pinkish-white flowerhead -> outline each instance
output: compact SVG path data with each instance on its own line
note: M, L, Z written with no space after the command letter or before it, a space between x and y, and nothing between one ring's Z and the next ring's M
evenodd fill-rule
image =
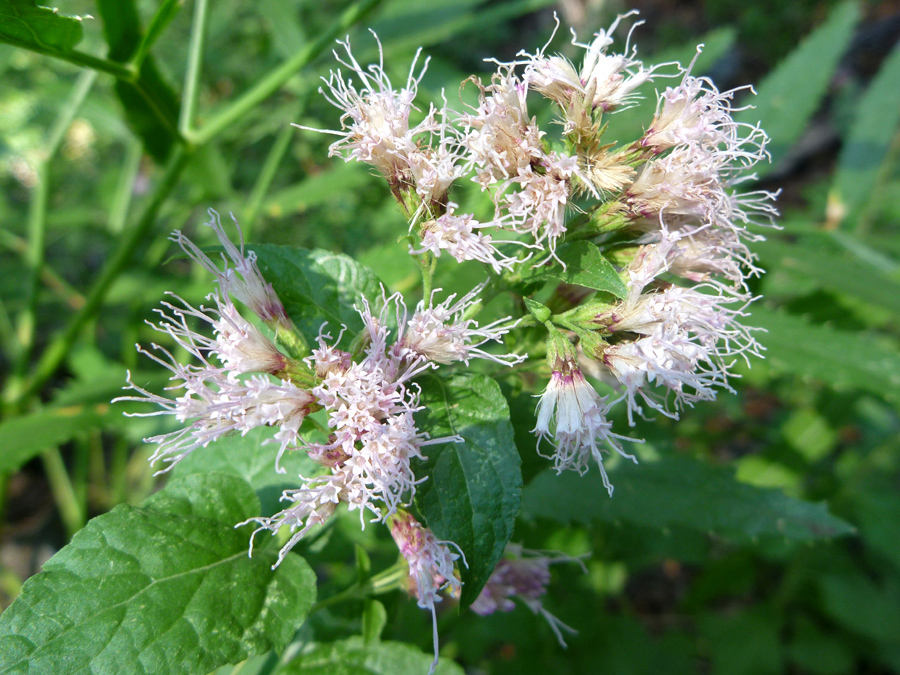
M283 305L271 285L265 281L257 266L255 253L244 251L243 236L235 219L235 223L240 237L240 246L235 246L226 235L220 221L218 213L209 209L210 222L206 224L214 230L224 250L221 257L225 264L224 269L220 269L204 252L179 231L173 233L171 240L179 244L190 257L216 276L218 285L223 295L230 294L256 314L260 319L276 328L280 326L292 326Z
M561 646L566 647L562 634L562 630L572 633L577 632L563 623L544 608L541 598L546 594L550 578L549 565L560 562L576 562L586 571L580 559L564 555L549 556L543 553L525 550L521 545L509 543L506 547L503 558L501 558L477 599L472 603L471 608L475 613L484 616L489 615L497 611L508 612L513 610L515 606L513 599L518 598L533 612L545 618L556 636Z
M372 165L388 180L395 194L410 183L409 157L417 150L416 136L436 130L441 126L434 119L434 109L417 125L410 127L410 116L413 110L418 86L427 66L427 58L419 74L415 73L418 53L413 61L405 86L398 90L394 89L384 69L383 55L379 41L380 63L363 68L353 56L348 40L338 42L346 53L343 58L335 51L336 60L352 73L346 79L341 70L332 71L329 78L324 80L326 88L319 90L331 104L342 111L340 131L312 129L341 137L329 148L329 156L341 155L345 161L359 161Z
M531 55L523 52L519 55L528 57L524 78L533 89L567 109L575 99L583 99L590 108L611 111L633 102L637 88L652 78L657 67L646 69L636 57L636 48L629 48L630 34L622 54L610 54L606 51L614 41L611 36L623 19L638 13L633 11L618 17L608 29L599 31L589 44L578 43L573 33L572 44L586 50L580 69L562 56L545 56L544 48ZM632 30L641 23L637 22L632 26Z
M612 424L607 418L609 406L605 397L600 397L594 389L586 380L578 365L574 351L570 348L556 357L550 380L537 406L537 423L534 431L540 441L548 437L555 449L552 457L557 473L570 468L585 474L592 459L597 462L605 485L611 497L613 490L604 467L602 453L611 450L636 462L634 457L624 452L619 440L624 438L612 432Z
M507 317L480 327L477 321L464 318L467 310L479 301L478 296L483 288L483 283L456 301L456 294L451 295L442 303L435 305L432 297L427 308L423 300L418 304L414 313L409 319L397 343L402 352L438 364L448 364L461 361L467 364L470 358L481 358L505 365L511 365L522 361L525 357L513 354L499 355L482 350L481 346L490 341L502 343L502 338L515 324Z
M461 584L454 571L454 563L461 556L450 549L452 542L440 542L429 529L421 525L411 514L404 512L396 514L389 522L390 532L409 567L410 578L414 585L412 589L420 607L431 610L433 622L434 660L428 673L433 673L438 661L438 639L435 603L440 602L439 592L443 590L452 595L458 595L461 589Z

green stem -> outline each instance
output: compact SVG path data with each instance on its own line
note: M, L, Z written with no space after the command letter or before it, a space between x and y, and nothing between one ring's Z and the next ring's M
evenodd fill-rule
M137 81L138 75L137 69L130 65L101 58L76 50L62 52L32 44L17 41L5 33L4 41L18 47L52 57L88 68L94 71L108 73L119 79L133 84Z
M30 378L16 389L7 388L4 397L7 402L16 405L37 392L63 362L82 329L98 312L113 283L129 264L135 252L144 241L155 222L159 208L174 188L187 162L189 155L185 148L179 145L175 149L166 171L135 226L123 235L116 249L87 295L85 304L70 320L66 328L53 339L42 355Z
M126 151L121 171L109 213L108 228L111 233L118 234L122 232L126 224L128 213L134 192L134 184L138 174L143 154L143 145L136 139L130 139L126 146Z
M436 265L436 259L431 251L426 251L416 257L422 275L423 285L423 298L427 304L430 302L433 289L433 278Z
M247 204L241 215L241 224L245 238L249 239L255 221L258 215L263 200L268 192L280 164L290 144L294 131L294 127L286 124L279 133L266 158L252 190Z
M193 121L195 117L199 95L199 89L200 75L208 25L208 0L196 0L189 44L188 55L188 61L183 90L183 99L178 122L178 130L184 136L188 136L191 132Z
M399 587L404 578L408 575L408 569L406 561L401 558L396 564L378 574L363 581L357 583L338 593L316 603L309 612L312 613L332 605L349 600L360 599L389 592Z
M114 442L113 446L111 463L109 469L109 488L107 508L111 508L116 505L125 501L127 493L128 483L128 475L127 471L129 456L129 444L125 438L119 437Z
M47 477L62 520L70 538L84 526L84 516L61 455L58 448L54 448L43 453L42 458Z
M382 2L384 0L361 0L345 10L335 24L315 41L299 51L295 56L266 75L259 83L214 117L200 129L187 137L197 145L203 145L237 121L245 117L247 113L275 92L292 76L299 70L306 66L337 38Z
M38 180L29 205L27 248L24 259L30 270L24 308L19 318L17 334L21 348L14 369L13 386L20 382L26 371L35 341L38 292L45 259L46 220L50 191L50 167L77 112L96 80L96 72L88 71L79 74L72 92L50 130L44 150L44 155L38 168Z

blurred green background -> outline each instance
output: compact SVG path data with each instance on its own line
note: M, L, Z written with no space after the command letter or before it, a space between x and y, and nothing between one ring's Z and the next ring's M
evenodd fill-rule
M781 227L751 247L768 273L752 285L761 296L748 323L763 327L767 358L742 371L737 393L687 411L679 422L659 418L634 430L648 441L641 457L703 459L709 473L670 475L691 493L731 470L744 482L812 502L821 502L856 529L851 535L816 539L784 534L727 527L730 500L670 504L626 487L651 491L666 475L611 467L621 507L608 508L601 489L592 503L546 508L532 439L519 437L528 487L514 540L529 548L591 554L586 575L574 565L557 565L545 606L579 633L561 650L547 625L524 608L484 618L450 609L440 614L442 654L456 658L470 673L710 673L721 675L900 673L900 92L900 6L896 2L652 1L632 3L532 0L496 2L384 0L350 31L360 63L378 57L363 27L372 26L384 43L386 70L401 84L415 49L422 45L432 60L420 90L424 100L455 96L463 78L491 71L488 56L505 60L544 45L553 27L553 10L584 39L623 11L638 7L646 24L633 33L640 56L649 62L691 58L698 41L707 45L694 74L709 74L722 90L753 82L759 95L738 119L761 124L770 133L773 162L751 186L780 191ZM129 419L107 402L120 392L127 368L161 389L164 377L133 349L159 337L144 324L166 290L198 303L210 288L208 277L175 254L167 233L181 228L202 243L206 208L235 213L249 241L324 248L357 256L395 290L415 290L417 268L394 241L407 227L383 183L364 167L327 158L328 137L290 128L289 122L334 129L338 114L315 91L332 64L328 49L210 137L201 135L238 98L325 33L346 4L300 0L221 1L212 3L189 153L181 153L176 134L194 3L136 1L134 18L147 29L161 6L168 12L139 87L117 86L114 77L11 45L0 45L0 372L4 388L4 415L0 425L0 606L12 602L24 580L91 518L122 502L140 503L156 486L141 438L163 427L156 419ZM320 576L322 598L354 581L353 545L363 543L377 566L389 566L397 553L389 538L349 517L303 551ZM59 2L61 13L84 16L80 52L127 61L128 3L82 1ZM430 651L428 616L397 592L384 598L388 619L383 638L412 641ZM309 627L319 641L359 633L360 602L314 614ZM612 117L609 135L630 141L647 124L656 102L651 85L641 106ZM468 287L469 267L441 266L438 285ZM152 111L142 90L163 109Z

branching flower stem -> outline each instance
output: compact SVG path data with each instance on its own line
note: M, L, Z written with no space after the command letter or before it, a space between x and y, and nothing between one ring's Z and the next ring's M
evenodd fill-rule
M400 558L397 563L378 574L366 579L359 581L346 589L338 593L316 603L309 612L312 613L329 606L350 600L361 599L386 593L402 587L403 583L408 578L408 569L405 560Z

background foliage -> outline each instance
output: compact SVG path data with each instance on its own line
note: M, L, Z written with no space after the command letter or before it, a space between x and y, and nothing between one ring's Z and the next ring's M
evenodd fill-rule
M139 382L161 389L163 376L139 360L132 345L155 339L143 322L166 290L197 303L209 290L209 279L173 253L165 234L182 227L193 237L207 207L235 213L265 266L287 270L293 283L279 292L301 329L314 337L323 313L339 312L348 286L371 294L380 279L394 290L415 294L418 270L395 240L407 229L388 192L364 167L326 159L327 138L294 130L288 122L333 128L334 112L315 92L334 38L372 26L384 42L387 69L402 78L417 46L433 56L421 89L428 97L490 67L481 61L543 44L553 24L549 0L336 3L278 0L181 3L176 0L67 2L53 15L29 0L0 0L0 358L4 389L0 442L3 530L0 548L0 603L18 602L0 616L0 672L68 673L89 662L115 673L127 662L156 672L249 673L420 673L428 669L431 634L427 616L401 593L313 606L315 594L326 599L394 563L397 548L377 527L360 532L354 516L339 520L273 574L264 558L245 559L246 532L230 524L273 506L285 479L254 463L262 437L251 435L185 461L160 493L139 440L163 428L157 421L122 418L126 405L109 406L130 368ZM609 501L593 476L551 479L530 435L534 399L476 373L456 388L471 393L454 414L474 418L472 439L436 461L462 465L507 452L520 454L525 485L512 539L532 548L591 554L584 575L573 565L556 566L546 607L580 632L563 651L544 622L523 608L483 618L448 606L440 617L443 654L474 673L839 673L900 671L900 237L900 47L900 22L887 2L706 3L640 3L647 24L634 34L643 59L689 61L697 41L707 44L696 69L711 75L721 89L756 81L759 95L743 121L763 120L773 157L760 185L782 190L783 229L753 247L767 273L754 288L763 298L749 323L765 328L766 359L745 372L737 394L692 410L676 423L664 418L639 426L641 466L610 465L617 494ZM163 561L100 535L112 520L171 536L171 556ZM467 534L486 563L510 533L497 531L519 508L506 503L482 531ZM584 36L625 6L566 3L566 17ZM97 583L113 567L119 586L78 618L66 596ZM471 268L449 264L438 269L438 285L452 291L472 287ZM640 132L641 110L614 116L609 134ZM436 509L447 482L433 482L420 492L421 510ZM171 623L165 638L147 642L142 620ZM37 619L58 623L61 637L26 633ZM270 243L324 249L287 258ZM21 584L74 536L70 545L23 589ZM212 609L229 619L202 626ZM609 279L573 280L605 289ZM264 598L239 594L253 587L266 589ZM504 422L507 405L516 433ZM438 397L441 381L424 394Z

